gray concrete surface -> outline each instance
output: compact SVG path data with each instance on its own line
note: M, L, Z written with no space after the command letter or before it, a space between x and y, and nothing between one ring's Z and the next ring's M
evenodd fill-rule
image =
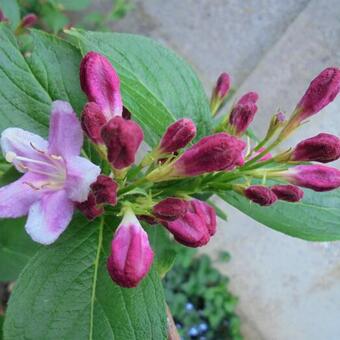
M138 33L153 37L175 50L193 64L208 90L222 69L231 73L235 85L240 87L236 96L247 90L256 90L261 94L260 109L254 124L257 133L263 132L271 113L279 108L287 112L292 109L310 81L320 70L331 65L340 66L340 2L336 0L280 0L225 1L221 0L146 0L136 2L136 9L123 20L113 26L114 30ZM221 270L231 277L231 288L240 298L238 311L242 319L242 330L246 340L340 340L340 243L311 243L289 237L262 226L223 202L218 203L229 215L229 223L220 223L217 235L202 251L214 255L219 250L229 250L233 256L230 264L219 265ZM340 135L340 97L301 130L291 143L321 131L327 131Z

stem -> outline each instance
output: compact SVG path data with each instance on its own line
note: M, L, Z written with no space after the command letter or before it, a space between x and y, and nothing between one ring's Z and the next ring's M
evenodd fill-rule
M173 317L168 305L166 305L167 322L168 326L168 335L167 339L170 340L180 340L180 337L177 330Z
M121 195L128 192L141 185L149 181L144 177L139 180L138 180L132 184L126 187L121 189L118 191L118 195Z

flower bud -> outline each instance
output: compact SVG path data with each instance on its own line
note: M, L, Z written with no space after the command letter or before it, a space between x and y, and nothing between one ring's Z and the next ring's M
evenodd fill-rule
M276 195L279 200L282 200L290 202L296 202L300 201L303 197L304 193L301 189L296 186L292 185L275 185L271 187L272 192Z
M195 176L211 172L223 170L231 170L243 162L242 152L246 146L245 142L224 132L208 136L203 138L186 151L183 154L175 163L173 167L173 176Z
M82 129L91 140L96 144L102 144L103 142L101 135L101 131L102 127L107 123L106 119L99 105L94 102L88 102L85 106L82 113L81 118Z
M280 112L277 112L272 118L266 135L265 140L269 140L278 130L278 129L282 127L286 121L286 117L284 113Z
M229 119L229 124L231 128L232 133L238 136L242 135L247 129L253 120L255 116L257 109L256 100L257 102L258 97L257 93L253 92L249 92L242 97L232 109Z
M318 192L329 191L340 187L340 171L336 168L320 165L301 165L290 169L285 172L282 176L286 180L291 183L299 186L311 189Z
M154 253L149 243L148 236L131 210L128 210L125 214L123 219L116 231L111 246L111 253L107 261L107 268L112 280L122 287L136 287L149 271L152 265Z
M6 22L9 20L7 18L1 9L0 10L0 22Z
M333 135L325 133L320 133L318 135L300 142L293 150L291 153L290 158L291 161L315 161L323 163L334 161L340 158L340 139Z
M300 122L305 119L315 114L335 99L340 89L340 69L333 67L324 70L312 81L304 95L301 99L297 105L296 110L297 117Z
M113 206L116 205L117 201L117 190L118 186L116 182L111 178L108 176L103 175L99 175L96 180L91 186L91 189L95 196L97 204L109 204Z
M163 154L166 153L172 153L184 147L195 137L196 133L196 127L194 123L189 119L183 118L170 125L167 129L160 142L159 147L159 152Z
M87 200L81 203L76 203L76 207L83 213L88 220L92 220L99 216L103 214L104 210L101 206L97 206L97 204L95 196L91 191L88 196Z
M94 102L99 105L107 121L108 121L115 116L121 116L123 109L120 91L120 80L115 70L107 58L98 53L91 51L85 55L85 56L82 60L80 67L80 79L81 87L90 102Z
M154 206L152 211L154 216L159 219L165 221L172 221L176 220L176 219L184 216L187 211L189 204L186 200L181 199L172 197L170 197L161 201Z
M250 200L262 206L269 206L273 204L277 201L277 197L268 187L260 185L252 185L244 190L244 195Z
M22 18L21 25L22 27L27 28L33 27L36 23L38 19L36 15L32 13L30 13L26 15Z
M213 208L207 204L195 199L189 202L189 207L185 215L173 221L167 222L163 222L164 226L172 233L177 241L189 247L199 247L207 244L211 236L216 232L216 214Z
M134 163L136 153L144 137L141 127L135 122L131 120L126 120L122 117L116 116L109 121L101 130L101 136L108 150L108 159L114 168L121 169L128 167Z
M217 112L219 108L222 104L228 93L230 88L230 76L226 73L222 73L219 77L217 81L216 85L212 93L211 102L211 107L213 115Z

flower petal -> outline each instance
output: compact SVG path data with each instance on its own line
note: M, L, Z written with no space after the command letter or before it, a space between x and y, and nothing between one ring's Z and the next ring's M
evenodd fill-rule
M70 104L64 101L53 101L50 123L49 140L49 153L62 156L66 158L79 155L83 142L83 135L80 122L77 117Z
M0 218L14 218L23 216L27 214L32 204L36 202L40 198L42 191L33 189L33 186L37 186L40 179L40 177L31 173L27 173L21 177L21 178L14 182L1 188L0 189Z
M67 191L69 199L76 202L83 202L87 200L88 195L90 191L90 185L95 182L101 171L100 167L94 164L90 161L82 157L75 157L68 160L67 163L67 179L65 185L65 190Z
M68 199L66 191L62 190L46 193L35 203L31 206L25 228L27 232L33 240L39 243L47 245L53 243L66 228L71 221L74 209L74 204Z
M48 145L46 140L39 136L19 128L7 128L2 132L1 137L1 145L2 151L5 156L8 152L12 152L19 156L28 158L33 159L43 159L41 155L37 150L46 152ZM14 159L13 163L16 167L18 171L22 172L23 170L19 165L18 167L19 162Z

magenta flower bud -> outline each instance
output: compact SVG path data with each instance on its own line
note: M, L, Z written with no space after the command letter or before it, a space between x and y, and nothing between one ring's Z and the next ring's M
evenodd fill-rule
M7 17L6 17L1 9L0 10L0 22L4 22L8 21Z
M22 27L27 28L33 27L36 23L38 19L36 15L32 13L30 13L28 14L22 18L21 25Z
M195 144L190 148L175 162L173 172L174 177L179 176L195 176L211 172L223 170L231 170L243 162L242 152L246 146L245 142L237 138L226 133L223 132L202 138L199 142Z
M242 97L232 109L229 119L229 124L233 133L238 136L242 135L247 129L253 120L257 111L257 107L256 102L258 98L257 93L253 92L249 92Z
M279 200L282 200L290 202L296 202L300 201L303 197L304 196L304 192L298 187L293 185L275 185L271 187L272 192L276 195Z
M165 221L172 221L176 220L176 219L184 216L188 209L189 205L188 201L182 199L171 197L170 197L161 201L154 206L152 211L154 216L159 219Z
M290 156L290 161L315 161L323 163L334 161L340 158L340 139L333 135L325 133L320 133L318 135L300 142L293 150Z
M154 254L149 243L148 236L142 227L140 223L132 211L128 210L125 214L123 219L116 231L111 246L111 253L107 261L107 268L112 280L122 287L136 287L149 271L153 261Z
M95 196L91 191L88 196L87 200L81 203L76 203L76 207L83 213L88 220L92 220L99 216L103 215L104 210L101 206L97 206L97 204Z
M81 118L82 129L91 140L96 144L104 144L101 136L101 128L105 125L107 121L99 105L94 102L88 102L85 106Z
M107 58L98 53L91 51L83 58L80 67L80 79L81 87L87 96L90 102L94 102L99 105L107 121L108 121L115 116L121 116L123 111L122 100L120 92L120 80L115 70Z
M230 77L227 73L223 72L219 77L216 84L214 91L214 95L218 98L220 99L224 99L228 92L229 91L231 82Z
M242 105L249 104L256 104L257 100L258 100L259 96L256 92L253 92L251 91L242 96L237 103L238 104Z
M136 153L144 137L141 127L135 122L131 120L126 120L122 117L116 116L109 121L101 130L101 136L108 150L108 159L114 168L121 169L128 167L134 163Z
M296 185L307 188L311 189L318 192L329 191L340 187L340 171L336 168L320 165L302 165L294 167L288 170L283 174L283 178L289 182Z
M183 118L170 125L167 129L160 142L159 149L159 153L172 153L184 147L195 137L196 133L196 127L194 123L189 119Z
M117 201L117 192L118 186L117 184L111 177L103 175L99 175L97 178L96 182L95 182L91 185L91 189L95 196L97 204L109 204L113 206L116 205Z
M333 67L324 70L312 81L304 95L301 99L297 105L296 110L299 122L315 114L335 99L340 89L340 69Z
M190 201L191 205L189 208L190 209L196 213L197 215L201 217L202 221L204 221L209 232L209 235L212 236L216 233L217 219L215 209L205 202L197 199L194 199Z
M214 116L217 112L223 103L229 91L231 82L230 80L230 76L226 73L222 73L219 77L217 81L216 85L213 90L211 98L211 102L210 102L212 114Z
M198 200L193 200L189 202L189 208L185 215L173 221L167 222L163 222L164 226L174 235L174 237L178 242L190 247L199 247L207 244L211 236L216 232L216 215L214 209L205 203Z
M250 200L257 204L258 204L262 206L269 206L273 204L277 201L277 197L273 191L267 187L266 186L258 185L252 185L244 190L244 195Z

